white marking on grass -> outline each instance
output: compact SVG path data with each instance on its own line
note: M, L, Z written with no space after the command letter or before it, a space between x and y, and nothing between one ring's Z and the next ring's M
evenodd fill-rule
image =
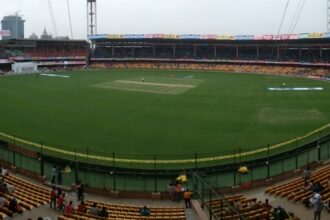
M42 76L57 77L65 78L69 78L71 76L66 75L52 74L41 73L40 75Z
M290 88L284 87L271 87L266 89L269 91L321 91L324 89L321 87L294 87Z
M115 82L131 84L146 85L156 86L169 87L178 87L189 88L193 88L196 86L192 85L177 84L173 84L157 83L142 82L134 81L118 80L115 81Z

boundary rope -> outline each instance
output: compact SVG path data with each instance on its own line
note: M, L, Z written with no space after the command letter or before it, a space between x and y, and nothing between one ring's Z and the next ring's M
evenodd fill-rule
M10 139L15 139L15 141L35 147L39 149L42 148L48 150L52 152L66 154L66 155L75 156L83 158L93 159L108 162L113 162L113 159L115 162L122 163L147 164L155 164L153 163L162 164L177 164L192 163L199 162L197 163L206 162L221 161L221 160L237 158L247 156L249 156L268 151L268 147L266 147L241 153L224 155L223 156L209 157L193 159L181 159L173 160L169 159L165 160L161 159L162 160L152 159L148 160L138 159L116 158L102 156L92 155L81 153L77 153L72 151L64 150L58 148L40 144L20 138L15 137L6 133L0 132L0 136ZM269 150L273 150L306 138L315 134L330 127L330 123L323 126L304 135L281 143L269 146Z

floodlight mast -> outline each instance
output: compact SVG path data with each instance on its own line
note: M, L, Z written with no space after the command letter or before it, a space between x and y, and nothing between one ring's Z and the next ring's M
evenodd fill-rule
M87 35L93 35L97 34L97 22L96 18L97 18L96 4L96 0L87 0Z
M330 32L330 0L327 0L327 31Z

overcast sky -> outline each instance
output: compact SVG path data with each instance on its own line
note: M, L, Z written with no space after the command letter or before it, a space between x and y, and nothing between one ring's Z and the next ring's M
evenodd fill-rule
M279 29L283 13L288 0L97 0L98 25L97 30L99 34L115 33L120 34L137 34L156 33L179 34L277 34ZM45 27L54 36L55 31L50 12L48 2L52 5L55 24L59 36L70 36L70 29L67 5L67 0L0 0L0 17L13 14L18 11L25 20L25 37L29 36L34 32L39 36ZM326 32L327 0L289 0L289 4L282 28L281 33ZM69 0L74 39L85 39L87 31L86 0ZM299 20L295 19L296 12L305 1ZM290 26L295 26L294 31L290 30Z

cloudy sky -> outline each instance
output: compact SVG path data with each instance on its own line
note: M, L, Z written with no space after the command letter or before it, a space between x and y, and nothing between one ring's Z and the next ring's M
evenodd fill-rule
M97 30L99 34L107 33L126 34L164 33L173 34L278 34L282 17L288 1L289 2L280 33L322 32L326 32L327 0L97 0L98 25ZM56 30L58 36L70 36L70 28L67 4L67 0L0 0L0 17L13 14L17 12L22 15L25 20L25 38L34 32L39 36L44 28L55 36ZM86 25L87 21L86 14L86 0L69 0L74 39L85 39L87 31ZM49 6L51 2L55 24L53 24Z

